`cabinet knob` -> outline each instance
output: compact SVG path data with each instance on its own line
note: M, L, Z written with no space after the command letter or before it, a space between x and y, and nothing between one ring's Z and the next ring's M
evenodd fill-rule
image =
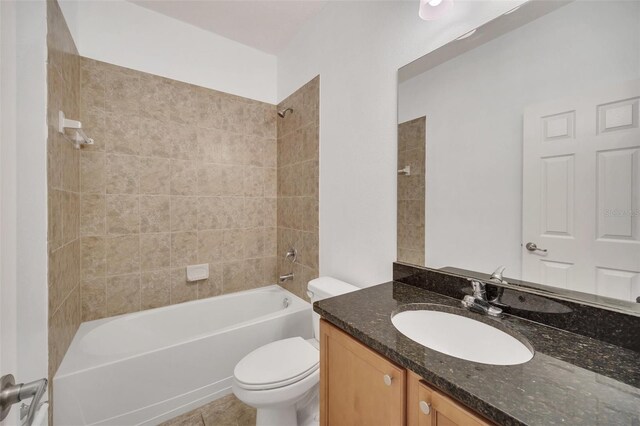
M392 377L390 375L386 374L383 377L383 378L385 385L390 386L391 386L392 382Z
M420 401L419 404L421 411L426 415L430 414L431 408L431 404L425 401Z

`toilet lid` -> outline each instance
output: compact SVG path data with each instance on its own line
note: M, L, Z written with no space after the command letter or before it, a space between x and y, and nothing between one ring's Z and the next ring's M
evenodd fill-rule
M236 381L243 387L247 389L272 389L294 383L312 374L319 366L319 351L312 345L301 337L294 337L270 343L253 351L243 358L235 367L234 374Z

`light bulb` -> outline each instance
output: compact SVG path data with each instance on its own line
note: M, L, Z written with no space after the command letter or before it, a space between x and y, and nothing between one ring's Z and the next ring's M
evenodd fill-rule
M452 8L453 4L453 0L420 0L419 15L423 20L435 20L440 18L448 12Z

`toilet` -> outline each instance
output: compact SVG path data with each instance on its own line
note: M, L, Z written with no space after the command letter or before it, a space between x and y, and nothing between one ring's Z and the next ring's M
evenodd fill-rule
M256 426L310 426L318 424L319 402L319 332L320 316L314 312L312 316L314 338L306 340L301 337L288 338L267 344L246 355L234 368L233 391L237 398L246 404L257 408ZM321 277L308 282L308 293L312 302L358 290L359 288L331 277Z

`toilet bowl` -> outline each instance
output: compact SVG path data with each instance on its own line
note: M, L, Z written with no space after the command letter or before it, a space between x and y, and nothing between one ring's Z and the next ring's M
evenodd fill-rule
M310 426L319 424L319 402L318 398L319 386L319 315L313 313L314 339L306 340L300 337L289 338L269 343L249 353L235 366L232 390L237 398L246 404L257 409L256 426ZM309 295L312 302L358 290L357 287L329 277L322 277L310 281L308 285Z

